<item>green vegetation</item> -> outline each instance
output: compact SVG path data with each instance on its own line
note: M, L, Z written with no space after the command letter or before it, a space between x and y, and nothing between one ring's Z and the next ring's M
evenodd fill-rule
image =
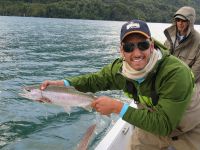
M142 19L149 22L171 22L173 14L175 13L177 9L183 6L191 6L196 9L197 17L196 23L200 25L200 0L0 0L0 15L7 16L27 16L42 17L65 18L85 19L106 20L129 20L133 18Z

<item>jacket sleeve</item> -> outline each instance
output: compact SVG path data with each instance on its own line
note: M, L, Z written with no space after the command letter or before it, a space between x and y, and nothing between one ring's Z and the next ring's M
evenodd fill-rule
M196 56L195 60L193 61L195 61L191 68L194 74L195 78L195 82L198 80L200 80L200 46L199 44L198 50L198 54Z
M120 61L120 59L118 59L113 62L113 63L108 65L103 68L98 72L78 76L70 78L66 78L70 83L70 85L74 86L77 90L85 92L95 92L99 91L112 90L120 89L123 88L118 85L123 85L124 84L120 82L122 81L123 82L121 78L122 77L119 73L118 75L117 73L121 64Z
M167 39L164 43L164 46L168 48L169 50L171 46L170 47L170 43Z

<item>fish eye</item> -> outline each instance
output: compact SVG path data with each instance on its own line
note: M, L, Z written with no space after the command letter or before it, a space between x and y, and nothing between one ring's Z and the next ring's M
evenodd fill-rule
M27 87L24 88L24 89L29 92L31 92L31 89Z

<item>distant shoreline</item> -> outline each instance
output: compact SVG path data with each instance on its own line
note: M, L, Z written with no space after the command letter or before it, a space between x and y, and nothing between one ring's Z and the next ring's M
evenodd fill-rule
M198 8L200 0L193 1L183 0L180 2L179 0L169 1L165 2L165 1L160 2L158 1L151 1L147 0L137 1L113 0L91 0L93 1L85 0L81 0L77 1L71 0L19 0L14 2L11 0L2 0L0 3L0 16L14 16L31 17L54 18L80 19L89 20L95 20L118 21L123 21L130 20L134 18L136 19L140 19L144 20L148 22L156 22L171 23L173 16L177 9L183 6L191 6L195 8L196 12L196 24L200 24L200 9Z

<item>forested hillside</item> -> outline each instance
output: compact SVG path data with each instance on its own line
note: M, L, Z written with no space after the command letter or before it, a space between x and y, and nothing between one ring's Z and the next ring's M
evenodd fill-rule
M26 16L43 17L66 18L84 19L107 20L129 20L133 18L143 19L149 22L171 22L172 17L177 9L183 6L191 6L196 9L197 17L196 23L200 25L200 0L0 0L0 15L7 16Z

